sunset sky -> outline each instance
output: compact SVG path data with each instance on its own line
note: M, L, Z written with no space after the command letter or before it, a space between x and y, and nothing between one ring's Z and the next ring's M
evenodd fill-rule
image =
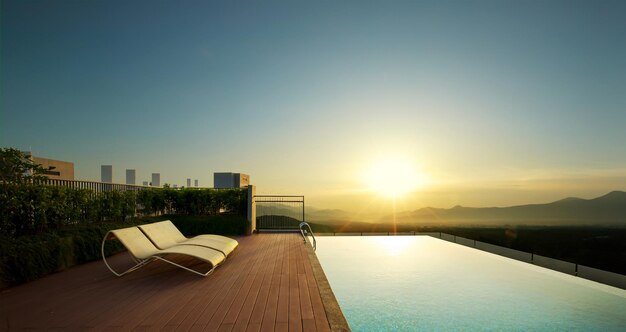
M125 169L136 169L138 181L148 180L151 172L160 172L162 183L185 185L185 178L199 179L201 186L212 186L213 171L247 172L261 194L304 194L310 207L361 210L377 201L387 207L392 200L376 182L408 180L412 185L394 198L398 208L415 209L426 206L500 206L551 201L570 196L590 198L615 190L626 190L626 1L218 1L1 1L1 55L0 146L32 150L35 155L75 162L77 180L99 180L101 164L113 164L115 182L123 182Z

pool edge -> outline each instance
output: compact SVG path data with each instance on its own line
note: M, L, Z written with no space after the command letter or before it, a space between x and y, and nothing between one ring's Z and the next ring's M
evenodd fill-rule
M331 331L336 331L340 332L347 331L351 331L346 319L332 290L321 265L316 255L311 246L307 242L305 244L309 260L311 264L320 295L327 317Z

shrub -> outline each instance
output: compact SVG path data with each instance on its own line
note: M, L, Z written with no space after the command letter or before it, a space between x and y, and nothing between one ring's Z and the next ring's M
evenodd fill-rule
M201 234L241 235L245 234L247 228L248 222L245 216L230 214L221 214L223 215L203 216L173 215L162 216L161 220L169 219L178 227L181 232L187 236L193 236Z
M1 183L0 188L0 234L15 237L28 234L37 234L54 230L58 230L71 225L106 222L122 222L138 215L161 215L167 213L173 214L209 216L224 213L245 216L247 207L247 191L242 189L217 190L211 189L160 189L154 188L137 191L105 191L97 193L84 189L77 189L30 184L11 184Z
M65 269L71 266L99 259L101 258L100 245L103 238L108 230L136 225L136 223L122 223L108 224L101 224L85 225L74 227L68 231L54 232L43 234L23 236L16 238L0 236L0 287L14 285L38 278L51 273ZM117 242L113 242L105 248L105 253L109 255L124 249Z

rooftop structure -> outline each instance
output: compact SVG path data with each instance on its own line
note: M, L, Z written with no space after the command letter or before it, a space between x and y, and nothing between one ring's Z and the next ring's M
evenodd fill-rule
M222 189L225 188L242 188L248 186L250 182L249 175L241 173L223 172L215 172L214 175L214 188Z
M42 166L45 170L43 175L50 179L65 180L74 180L74 163L72 162L58 160L40 157L32 155L30 152L26 152L26 156L34 163Z

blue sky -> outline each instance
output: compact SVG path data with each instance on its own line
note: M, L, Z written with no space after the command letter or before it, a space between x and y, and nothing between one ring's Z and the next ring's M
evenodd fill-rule
M369 191L360 174L379 159L402 158L430 179L429 185L419 189L407 206L502 205L550 200L566 196L592 197L614 189L626 190L626 1L328 1L311 3L240 1L2 1L0 145L32 150L37 155L76 162L77 179L99 180L100 164L114 164L114 180L123 181L125 168L137 168L138 180L147 180L151 172L160 172L164 182L182 184L188 176L210 187L214 171L248 172L261 193L306 194L316 206L354 207Z

